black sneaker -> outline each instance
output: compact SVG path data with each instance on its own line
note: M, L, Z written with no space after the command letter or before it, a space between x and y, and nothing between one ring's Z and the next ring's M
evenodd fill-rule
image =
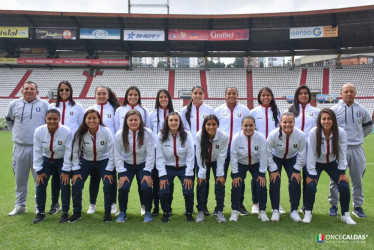
M193 215L192 217L192 213L186 213L186 216L185 214L187 222L193 222L194 220Z
M57 221L60 223L64 223L69 221L68 214L69 213L64 213L64 211L61 215L60 219Z
M112 221L112 217L111 214L105 214L103 220L105 222L111 222Z
M352 213L358 217L359 218L365 218L367 217L362 208L360 207L355 207Z
M203 214L206 216L210 216L211 215L207 208L206 207L203 211Z
M157 207L155 207L152 213L152 216L158 216L159 214L159 208Z
M45 220L45 214L43 213L38 213L33 221L34 224L38 223L44 220Z
M50 215L58 213L61 209L60 205L58 204L60 203L55 203L57 204L51 205L51 208L49 212L47 213Z
M338 210L337 206L331 206L329 210L329 216L336 217L338 216Z
M164 213L162 219L160 220L164 223L169 223L170 221L170 214L168 213Z
M248 216L249 214L249 212L247 210L244 206L245 205L241 205L238 210L239 214L243 216Z
M72 216L68 219L68 223L69 222L73 223L79 220L80 218L81 220L81 213L73 213Z

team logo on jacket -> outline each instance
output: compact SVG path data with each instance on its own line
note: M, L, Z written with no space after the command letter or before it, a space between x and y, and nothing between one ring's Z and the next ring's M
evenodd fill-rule
M74 115L74 112L72 111L68 114L73 115Z
M297 148L298 144L293 144L293 148Z
M41 108L40 107L36 107L36 112L41 112Z
M107 117L110 118L112 117L111 114L107 114Z
M185 146L185 144L183 143L181 143L181 147L184 148Z
M101 146L102 145L105 145L105 141L100 141Z
M214 147L217 149L219 149L220 146L218 144Z
M362 113L361 112L357 112L357 117L360 117L358 118L362 117Z
M255 146L254 149L257 150L260 148L257 146Z
M272 117L272 121L275 121L274 117Z
M310 111L309 116L313 117L314 115L315 114L311 112Z
M58 141L58 145L62 145L63 142L62 141Z
M238 117L242 117L242 113L238 113Z

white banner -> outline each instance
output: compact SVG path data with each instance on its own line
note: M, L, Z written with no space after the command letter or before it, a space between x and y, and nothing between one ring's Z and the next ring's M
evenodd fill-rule
M162 30L124 30L124 40L127 41L165 41L165 32Z
M322 38L323 36L323 26L316 26L314 27L306 27L290 28L290 39L294 39L313 38Z

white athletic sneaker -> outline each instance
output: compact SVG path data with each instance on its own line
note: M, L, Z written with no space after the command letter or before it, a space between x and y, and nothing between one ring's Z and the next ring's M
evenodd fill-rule
M301 217L300 217L298 212L297 210L293 210L290 214L290 218L295 222L300 222L302 221Z
M259 212L259 207L258 203L254 203L252 207L251 214L258 214Z
M238 210L232 210L231 216L230 216L229 220L232 221L238 221L239 214Z
M311 223L312 219L312 212L309 210L305 210L304 214L303 223Z
M341 221L349 225L356 225L356 222L350 217L350 213L349 212L345 212L344 215L341 216Z
M14 216L20 214L26 213L27 212L26 207L27 206L17 205L16 205L14 209L7 215L12 216Z
M141 216L144 216L145 214L145 207L143 204L141 207Z
M113 203L111 206L111 214L116 214L117 212L117 207L116 203Z
M262 222L266 222L270 220L269 219L266 213L266 211L262 210L260 212L259 210L258 217Z
M276 222L278 222L280 218L280 214L279 210L275 209L274 209L272 213L271 221Z
M283 206L279 205L279 213L282 214L286 214L286 211L281 207Z
M217 220L220 224L222 222L226 222L226 220L224 216L223 211L219 211L218 210L217 214L216 218L217 216Z
M87 214L94 214L96 211L96 204L90 204L89 207L88 211L87 209Z
M199 211L197 215L196 220L197 223L201 223L204 222L204 215L203 211Z

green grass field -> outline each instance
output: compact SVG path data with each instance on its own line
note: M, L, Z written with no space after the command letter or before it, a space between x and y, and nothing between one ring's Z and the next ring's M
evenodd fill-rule
M183 215L184 205L180 184L176 184L173 205L173 215L169 224L160 223L161 216L155 218L154 223L144 224L140 215L140 205L135 182L130 193L128 213L128 219L125 224L107 223L102 222L103 212L103 195L101 191L98 200L98 212L92 216L84 214L88 206L88 189L84 190L82 219L76 223L59 224L57 221L60 215L48 215L44 222L35 225L31 223L35 216L33 209L35 205L34 200L34 185L30 177L28 200L27 205L29 213L13 217L7 215L14 207L15 194L14 189L14 179L11 166L11 155L12 149L11 136L10 132L0 132L0 245L2 249L39 249L43 248L116 249L124 248L139 249L149 248L154 249L228 249L250 249L257 248L266 249L337 248L374 249L374 187L370 184L374 177L374 134L369 135L366 139L364 145L367 156L367 169L364 180L365 200L364 208L369 218L359 220L356 216L351 217L357 222L357 226L349 226L342 223L339 218L328 217L328 182L327 174L323 174L319 182L312 224L295 223L289 218L289 214L282 215L279 223L262 223L253 215L240 218L238 222L217 223L214 217L206 217L205 222L201 224L193 223L187 223ZM332 240L326 239L324 244L317 243L315 236L320 233L326 235L367 235L366 241ZM288 199L286 174L283 174L281 200L281 204L287 212L290 208ZM227 221L231 212L230 191L231 178L229 178L226 188L226 195L224 211ZM250 190L245 192L245 204L248 209L252 208ZM213 189L211 190L208 207L212 211L215 203ZM267 213L271 216L270 202L268 197ZM50 207L50 197L48 196L46 206ZM248 176L246 188L250 187Z

